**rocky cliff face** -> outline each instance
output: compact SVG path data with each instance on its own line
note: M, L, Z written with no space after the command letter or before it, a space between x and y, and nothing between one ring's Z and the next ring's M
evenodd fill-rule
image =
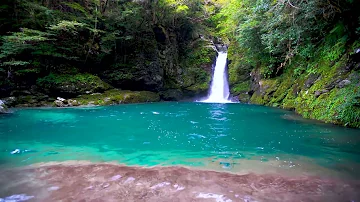
M114 93L120 96L124 90L134 91L131 95L150 91L160 96L162 100L178 100L187 99L196 96L205 96L207 92L211 78L211 67L216 57L216 53L211 46L209 41L199 37L188 37L184 39L184 36L176 30L159 26L155 26L152 33L143 34L149 39L141 46L135 47L136 51L125 55L118 55L111 59L109 64L104 63L101 69L95 72L81 72L78 67L74 67L54 61L57 67L49 73L41 73L32 75L31 79L13 76L7 79L7 83L0 84L1 97L12 101L5 104L10 107L21 107L53 105L57 97L74 100L81 100L78 96L85 95L91 98L90 94L103 94L105 98L98 102L98 95L95 100L86 100L92 103L108 104L123 103L127 102L117 101L122 99L116 99L112 102L106 100L108 91L112 89L122 89L121 93ZM140 102L147 99L142 98L137 101ZM159 101L157 98L149 101ZM130 102L137 102L135 99ZM67 104L61 104L62 107Z
M326 57L318 57L311 61L302 61L294 60L284 71L283 75L273 78L265 78L261 73L261 68L254 69L251 73L251 85L248 91L251 96L250 102L256 104L278 107L295 111L306 118L314 119L346 126L355 127L360 127L360 53L353 48L350 53L340 54L337 57L330 59ZM308 65L312 68L301 68L305 65Z
M145 49L131 58L129 58L129 65L120 68L115 65L105 71L101 75L105 81L117 88L133 90L144 90L156 92L160 94L163 100L181 100L201 94L206 94L211 78L211 68L216 56L216 52L211 46L210 42L199 37L193 37L186 40L182 39L183 36L175 30L165 28L161 26L154 26L154 38L153 43L147 45Z

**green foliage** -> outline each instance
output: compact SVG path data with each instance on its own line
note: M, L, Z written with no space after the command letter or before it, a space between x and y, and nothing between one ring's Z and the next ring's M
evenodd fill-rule
M334 110L336 115L337 119L341 120L345 125L346 126L356 127L360 128L360 90L358 86L353 85L349 87L339 90L336 96L338 98L336 99L340 101L340 104L336 106Z
M55 25L52 25L48 28L51 30L56 31L63 31L72 33L74 35L78 34L77 30L82 27L86 26L86 24L77 22L75 21L69 21L63 20L61 21Z
M183 82L181 86L185 86L189 90L197 92L202 91L207 91L211 78L210 73L210 68L213 63L216 56L216 53L206 41L199 41L193 44L189 49L185 50L182 56L180 66L183 72L182 77Z
M85 8L78 3L74 2L63 2L63 4L73 9L73 10L81 12L83 14L87 15L88 13Z
M3 36L2 39L2 45L0 48L1 53L0 54L0 58L6 58L13 57L17 55L22 53L24 50L34 48L34 44L35 45L41 42L48 40L49 33L41 32L41 31L24 28L23 28L21 32L15 32L8 36ZM1 64L5 65L7 64L10 65L12 64L19 65L18 63L13 63L10 62Z
M251 101L258 104L263 104L271 106L279 106L286 109L291 109L302 115L306 118L310 118L352 127L360 127L360 96L358 83L360 75L358 71L344 72L344 68L348 63L347 53L342 53L336 61L332 61L325 57L322 57L323 49L328 49L333 50L339 48L337 44L341 42L341 38L334 42L334 47L329 47L325 41L319 47L320 51L314 54L317 55L308 61L302 60L302 57L296 57L293 62L282 75L273 79L263 79L260 81L261 85L261 90L257 92L252 96ZM341 80L348 80L352 82L349 85L343 86L338 85Z
M330 51L326 56L329 60L337 60L344 50L343 46L349 40L346 36L350 33L355 31L348 22L342 21L336 21L333 19L340 19L346 16L345 11L354 9L354 2L350 1L344 2L337 4L331 1L315 0L306 1L300 0L287 1L259 0L228 0L221 11L215 18L221 22L218 27L218 35L229 38L231 42L235 40L239 43L239 48L243 53L243 60L254 64L251 66L256 66L260 63L268 68L263 68L266 76L271 77L277 75L279 71L294 60L294 57L298 55L307 60L315 56L316 47L320 40L327 36L326 40L330 47L334 46L333 42L343 37L345 39L337 45L334 51ZM356 20L359 17L353 16Z
M104 92L105 93L97 94L82 95L79 97L73 99L75 99L83 105L93 104L98 105L108 105L112 104L129 103L150 102L158 102L160 99L159 95L155 93L147 91L125 91L116 89L112 89Z
M62 74L60 75L51 73L47 76L42 78L40 78L37 80L37 84L40 86L48 87L54 85L63 85L67 83L87 83L89 84L98 82L99 78L95 76L90 74L78 74L72 75Z
M12 61L4 62L0 65L5 66L22 66L30 64L29 62L21 61L13 61L15 60Z
M244 82L238 84L235 84L231 89L231 93L235 95L239 95L237 94L248 92L250 88L250 82L248 81Z

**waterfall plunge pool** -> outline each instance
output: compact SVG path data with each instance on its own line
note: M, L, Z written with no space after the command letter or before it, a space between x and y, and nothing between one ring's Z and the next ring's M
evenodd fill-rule
M155 188L159 190L155 195L146 195L144 200L139 196L131 195L135 201L145 201L176 198L180 197L186 201L200 196L223 197L233 201L240 198L250 201L267 201L271 199L290 202L295 196L302 200L315 200L335 199L330 201L359 199L360 159L360 130L344 128L303 119L291 112L268 107L239 104L181 103L154 103L152 104L135 104L88 108L44 109L20 109L9 115L0 116L0 199L16 194L26 194L35 197L36 201L47 201L66 200L71 196L81 198L81 192L86 197L102 195L105 188L115 192L124 189L142 195L136 191L140 186L143 193L152 193ZM111 200L111 194L105 195L104 200Z

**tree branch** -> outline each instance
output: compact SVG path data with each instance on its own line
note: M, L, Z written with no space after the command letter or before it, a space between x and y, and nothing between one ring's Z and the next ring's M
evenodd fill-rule
M291 0L288 0L288 4L292 7L297 9L301 9L293 5L290 1Z

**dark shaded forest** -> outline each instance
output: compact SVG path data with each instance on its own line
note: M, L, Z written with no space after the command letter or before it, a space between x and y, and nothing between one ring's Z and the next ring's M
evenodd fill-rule
M229 61L228 70L232 99L243 102L273 106L293 110L305 117L353 127L360 127L360 29L359 2L354 0L175 0L82 0L78 1L66 0L62 1L36 0L4 0L1 4L0 33L1 37L0 56L0 95L9 107L22 107L52 105L58 96L71 100L68 105L96 104L96 105L165 100L182 100L206 95L211 81L212 65L216 57L216 45L223 45L229 47L228 52Z

